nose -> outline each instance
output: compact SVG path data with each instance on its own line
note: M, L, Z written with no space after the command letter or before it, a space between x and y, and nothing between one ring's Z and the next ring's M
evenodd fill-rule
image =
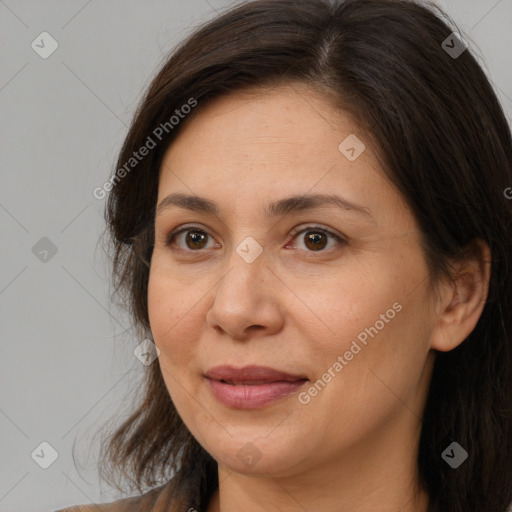
M235 252L230 260L228 270L222 275L214 289L213 303L206 316L208 326L237 340L245 340L253 337L268 336L277 332L283 327L283 314L279 291L284 286L268 265L264 251L255 261L248 263Z

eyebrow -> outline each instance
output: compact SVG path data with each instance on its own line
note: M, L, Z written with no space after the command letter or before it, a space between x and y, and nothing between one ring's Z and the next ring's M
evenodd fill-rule
M295 212L315 209L326 206L333 206L356 213L369 219L374 220L368 208L359 205L337 195L331 194L310 194L306 195L296 195L281 199L267 205L264 211L265 216L270 219L275 217L282 216ZM156 211L156 215L173 206L177 206L186 210L219 216L220 212L219 208L215 202L202 197L180 193L173 193L163 198L159 204Z

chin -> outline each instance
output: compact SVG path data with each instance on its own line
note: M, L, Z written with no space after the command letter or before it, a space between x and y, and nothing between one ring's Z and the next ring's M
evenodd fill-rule
M264 434L257 436L246 436L242 438L230 431L233 436L220 446L216 445L214 449L209 452L219 464L239 473L250 475L266 475L270 473L274 476L285 476L292 473L292 468L300 464L304 457L304 451L297 451L297 443L289 437L285 438L272 438L271 430L267 429Z

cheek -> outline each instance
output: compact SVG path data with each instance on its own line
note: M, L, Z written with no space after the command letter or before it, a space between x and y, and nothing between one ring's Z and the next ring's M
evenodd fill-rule
M390 275L390 268L375 258L369 265L352 265L335 273L328 279L324 279L320 289L315 285L310 287L302 285L300 292L301 302L308 308L305 315L291 315L295 318L301 318L302 329L309 333L308 339L317 354L327 354L331 359L334 354L338 355L350 349L351 342L359 335L362 343L370 336L365 330L373 327L377 321L378 332L385 330L390 323L395 321L395 316L399 315L396 310L400 305L393 306L402 295L394 275ZM384 321L380 318L384 314ZM300 306L296 306L298 312Z
M359 393L365 387L368 394L374 386L383 387L372 374L373 370L391 385L400 388L417 382L429 348L429 339L432 329L432 320L427 309L428 297L424 286L414 287L424 279L426 269L421 258L411 254L407 262L400 258L374 258L370 265L351 266L350 272L341 272L330 281L320 294L302 292L304 303L313 305L314 315L310 314L301 320L302 330L307 333L312 352L316 377L329 379L328 370L337 375L345 375L346 379L334 379L338 383L333 386L348 387Z
M177 284L177 280L163 272L156 265L151 269L148 287L148 308L151 332L155 343L160 350L158 361L164 382L171 398L181 417L188 417L192 410L189 392L194 394L195 381L191 380L195 374L196 352L196 342L199 335L197 331L198 327L197 318L194 318L194 311L193 306L198 300L187 299L191 294L179 292L184 289Z
M152 267L148 284L148 312L151 330L157 344L162 340L176 322L178 315L175 300L173 300L173 289L168 286L171 283L166 283L165 277L160 276L158 272L154 271Z
M340 336L338 346L330 346L327 368L332 366L339 356L342 358L334 383L325 396L326 400L345 403L344 411L338 413L341 421L348 409L355 415L359 415L362 422L365 418L380 421L392 411L399 411L405 407L421 415L422 405L421 396L425 377L424 372L429 349L429 341L432 330L432 323L425 307L426 294L425 290L418 290L416 294L392 293L369 301L367 313L362 310L348 322L349 328L346 335ZM340 320L339 327L344 328Z
M148 286L148 311L151 330L155 343L161 349L160 361L165 367L178 369L190 359L192 347L194 346L193 339L197 339L197 331L198 325L194 318L195 308L200 306L190 292L183 293L183 288L175 278L160 271L156 264L151 270Z
M392 417L421 416L423 404L424 377L423 372L428 352L428 322L422 322L422 317L417 315L416 301L409 298L396 301L392 300L398 295L393 295L368 298L367 309L354 307L352 316L338 316L337 335L329 338L332 342L326 343L325 337L310 357L315 369L315 380L299 398L305 422L310 418L316 418L315 424L324 439L330 439L333 444L352 444L369 432L378 432ZM340 439L339 432L345 433Z

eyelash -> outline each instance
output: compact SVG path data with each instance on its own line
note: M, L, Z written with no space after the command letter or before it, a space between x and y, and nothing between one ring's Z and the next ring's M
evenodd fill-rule
M307 226L301 229L295 229L289 234L295 239L299 235L304 232L310 231L322 233L335 239L340 245L346 245L347 241L343 238L335 233L319 226ZM176 237L182 233L191 232L197 232L205 234L209 237L213 238L207 231L197 226L187 226L181 225L171 231L167 237L165 244L167 247L171 247ZM183 252L195 253L199 253L203 251L203 249L194 250L188 249L177 249ZM331 252L328 248L327 250L311 251L304 251L311 253L319 252L322 253Z

